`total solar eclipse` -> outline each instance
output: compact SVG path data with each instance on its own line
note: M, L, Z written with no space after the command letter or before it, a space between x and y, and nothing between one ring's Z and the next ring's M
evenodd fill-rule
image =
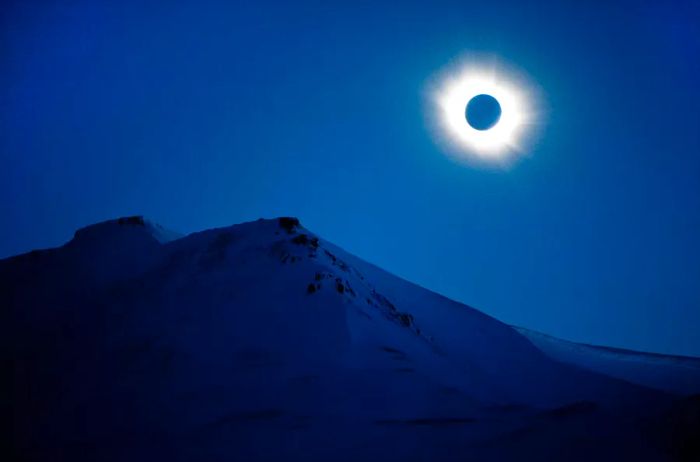
M431 80L429 90L430 100L429 111L433 134L441 147L454 159L460 161L508 165L519 156L528 154L541 120L539 109L541 105L536 87L517 70L512 69L494 57L483 58L465 57L442 70Z

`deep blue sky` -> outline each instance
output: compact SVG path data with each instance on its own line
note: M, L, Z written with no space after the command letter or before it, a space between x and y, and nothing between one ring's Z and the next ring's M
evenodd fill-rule
M312 2L197 4L146 7L139 2L3 2L0 13L0 257L66 242L78 226L127 214L142 214L183 233L276 215L296 215L309 228L350 251L412 281L479 308L499 319L573 340L700 356L700 7L673 1L635 2L481 2ZM543 90L549 110L546 128L528 157L507 170L475 168L454 163L439 150L425 123L424 91L427 80L454 58L471 51L489 53L526 72Z

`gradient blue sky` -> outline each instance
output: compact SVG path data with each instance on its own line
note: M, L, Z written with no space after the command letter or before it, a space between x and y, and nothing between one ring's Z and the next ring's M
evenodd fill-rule
M79 226L122 215L142 214L183 233L264 217L296 215L312 230L352 252L414 282L474 306L502 320L573 340L663 352L700 355L700 16L700 8L691 2L376 2L194 2L144 6L139 2L19 2L0 7L0 257L64 243ZM424 90L429 77L465 52L487 52L526 72L542 89L550 112L542 135L527 157L508 170L465 167L452 162L437 147L425 123Z

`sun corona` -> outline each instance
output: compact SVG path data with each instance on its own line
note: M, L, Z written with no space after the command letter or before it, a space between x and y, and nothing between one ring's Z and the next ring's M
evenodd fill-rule
M524 154L532 139L533 128L538 123L539 117L535 108L535 93L519 74L507 70L501 65L486 65L475 60L465 60L441 73L432 84L430 90L430 103L435 135L450 154L459 160L475 160L502 163L511 161L520 154ZM480 98L496 100L488 103L498 106L499 113L492 123L482 126L469 121L468 106Z

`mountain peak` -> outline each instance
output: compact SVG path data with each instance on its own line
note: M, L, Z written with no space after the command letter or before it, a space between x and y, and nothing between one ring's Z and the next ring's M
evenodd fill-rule
M294 217L288 217L284 216L277 219L279 226L284 229L289 233L295 232L296 228L300 226L300 222L298 218Z

